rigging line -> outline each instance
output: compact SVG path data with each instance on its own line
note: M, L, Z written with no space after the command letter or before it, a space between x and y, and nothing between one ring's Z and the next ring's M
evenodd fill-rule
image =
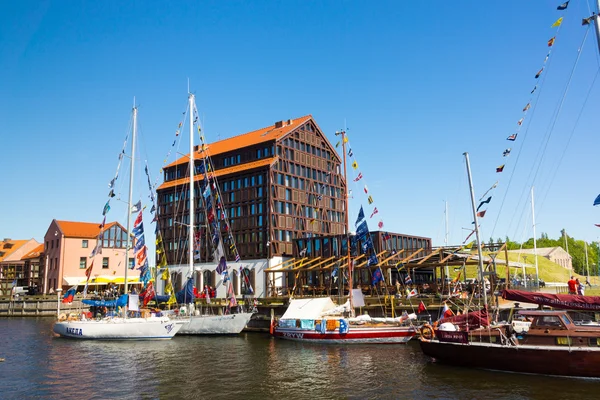
M583 104L581 108L566 144L564 147L558 162L555 168L549 183L548 188L545 193L540 204L540 211L537 213L541 214L546 199L549 193L555 178L569 146L584 110L590 96L595 85L596 80L600 74L600 68L597 70L594 78L592 84L591 84Z
M526 141L528 137L528 133L534 119L537 109L537 102L535 102L533 107L532 114L524 134L523 139L519 147L519 150L505 191L501 203L491 234L493 236L497 226L510 188L522 154L522 150L525 146ZM546 73L544 75L540 84L534 86L539 87L537 98L538 100L540 98L543 91L548 69L553 58L549 57L552 51L552 47L548 54L548 60L544 63L546 68ZM507 229L507 233L509 232L513 223L517 210L518 210L523 199L523 192L515 208ZM557 38L560 31L560 25L555 36ZM530 102L535 96L530 98ZM531 177L531 170L530 175Z

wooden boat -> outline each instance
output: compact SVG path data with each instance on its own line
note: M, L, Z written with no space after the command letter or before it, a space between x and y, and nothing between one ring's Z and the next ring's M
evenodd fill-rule
M368 316L362 316L345 318L342 314L349 311L349 302L341 306L336 306L329 297L317 298L293 299L285 313L279 320L277 325L274 329L274 336L279 338L306 342L347 344L384 343L391 344L406 343L416 334L416 330L409 322L409 318L405 317L393 318L372 318Z
M528 332L515 333L511 324L488 326L468 331L463 330L451 331L432 329L428 326L422 327L420 345L423 353L440 362L460 366L525 373L563 376L600 378L600 371L597 367L600 363L600 326L580 326L575 324L566 311L539 311L522 311L518 314L531 321Z

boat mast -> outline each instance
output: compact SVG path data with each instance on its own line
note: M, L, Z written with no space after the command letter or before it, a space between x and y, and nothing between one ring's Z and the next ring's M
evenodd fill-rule
M193 261L194 228L195 205L194 186L194 174L195 170L194 161L193 119L194 99L194 94L189 93L188 99L189 101L189 140L190 148L189 175L190 179L189 184L189 193L190 191L189 200L189 217L188 240L188 251L189 277L193 276Z
M448 229L448 203L449 202L445 201L445 236L444 243L446 248L448 245L449 232ZM446 263L445 270L445 279L449 279L449 268L448 263ZM448 290L450 294L450 285L448 285ZM442 288L444 284L445 286L445 282L442 282Z
M536 229L534 205L534 188L532 185L531 192L531 197L532 217L533 229L534 257L535 263L536 277L536 281L537 281L536 285L539 290L539 271L538 267L537 250Z
M341 135L342 139L343 164L344 166L343 173L344 171L344 180L346 184L346 187L344 195L345 203L345 219L347 242L347 248L348 268L349 276L348 280L349 292L350 312L350 316L354 318L355 314L352 292L353 286L353 274L351 256L351 239L349 221L349 208L347 170L347 163L345 145L345 137L346 133L344 129L343 131L336 132L336 135Z
M598 49L600 53L600 4L600 0L596 0L597 12L596 14L592 15L591 19L592 18L594 22L595 30L597 38Z
M487 296L484 279L483 266L483 261L480 237L479 227L476 209L474 192L471 174L469 158L468 152L462 153L465 157L470 191L472 207L475 229L479 262L478 268L479 272L479 279L481 286L484 298L484 303L487 307Z
M130 170L129 192L128 196L127 219L127 237L125 253L125 261L124 284L124 294L128 294L128 283L127 279L129 264L129 253L131 242L131 238L130 234L131 230L131 209L133 190L134 173L135 155L135 148L137 132L137 108L135 105L135 100L134 98L133 115L133 123L132 136Z

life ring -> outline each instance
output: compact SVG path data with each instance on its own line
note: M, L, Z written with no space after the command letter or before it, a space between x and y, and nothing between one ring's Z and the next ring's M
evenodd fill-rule
M58 321L62 322L67 320L67 315L65 313L61 313L58 317Z
M420 328L420 332L421 338L428 341L433 339L434 335L434 331L431 325L427 324L425 324Z
M68 321L74 321L78 320L78 315L74 313L70 313L68 317Z

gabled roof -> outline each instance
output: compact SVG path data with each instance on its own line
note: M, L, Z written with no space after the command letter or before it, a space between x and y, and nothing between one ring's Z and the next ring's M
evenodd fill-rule
M276 157L271 157L252 162L242 164L220 169L214 172L213 175L217 177L248 170L270 165L278 161L279 157L275 156ZM189 181L189 177L186 177L175 180L165 182L159 186L157 190L160 190L168 188L179 185L186 185ZM202 174L199 174L194 176L194 182L201 181L205 178Z
M41 244L39 245L31 251L21 258L21 260L31 259L38 258L44 250L44 244Z
M96 238L100 232L100 223L79 222L69 221L62 221L56 220L56 222L65 237L84 238ZM108 229L118 223L116 222L105 223L104 231Z
M210 156L213 156L249 146L276 140L288 134L308 121L312 119L312 115L308 115L299 118L283 121L282 126L276 128L275 124L267 127L219 141L207 145L208 149L207 151ZM165 168L189 162L189 153L166 166ZM195 158L201 158L205 156L200 150L195 152Z
M29 241L27 240L9 240L11 239L0 242L0 262L4 261L7 258L13 253L26 243Z

